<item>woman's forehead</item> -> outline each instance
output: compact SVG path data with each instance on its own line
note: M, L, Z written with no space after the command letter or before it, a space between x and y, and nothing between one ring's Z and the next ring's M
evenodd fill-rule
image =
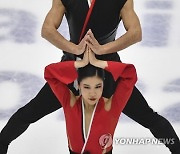
M85 85L83 84L89 85L93 85L102 84L103 82L104 81L100 78L96 76L92 76L94 77L90 77L84 78L81 82L81 84Z

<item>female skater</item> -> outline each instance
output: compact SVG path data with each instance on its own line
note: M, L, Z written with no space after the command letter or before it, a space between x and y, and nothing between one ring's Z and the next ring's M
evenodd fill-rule
M48 65L45 69L45 78L61 104L64 110L66 122L67 136L69 145L69 149L71 154L76 153L86 153L97 154L112 153L112 145L114 132L120 115L128 100L132 92L135 83L137 79L136 74L135 67L131 64L126 64L118 62L107 61L97 60L93 52L91 51L86 51L82 60L77 61L73 61L61 62L53 64ZM109 99L102 97L104 76L104 70L105 70L111 73L115 81L118 81L117 86L114 94ZM67 86L69 84L73 82L77 77L79 88L81 95L76 97Z

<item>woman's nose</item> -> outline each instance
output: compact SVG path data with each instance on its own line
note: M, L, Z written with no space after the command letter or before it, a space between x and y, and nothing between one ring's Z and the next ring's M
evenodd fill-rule
M91 89L89 93L91 96L95 96L96 95L96 91L92 90Z

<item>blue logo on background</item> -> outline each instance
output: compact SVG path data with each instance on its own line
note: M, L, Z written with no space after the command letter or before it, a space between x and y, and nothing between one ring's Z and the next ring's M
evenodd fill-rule
M44 83L44 80L39 78L38 76L31 74L23 72L15 72L3 71L5 72L0 72L0 84L4 82L12 82L16 84L20 87L21 91L20 97L18 102L14 102L14 106L8 109L4 110L0 109L0 119L8 118L19 108L23 106L28 103L28 101L32 99L38 92L42 87ZM5 102L0 102L3 103L7 103Z
M34 43L35 41L35 34L37 22L36 16L29 12L21 10L9 9L0 9L0 42L7 40L9 41L11 40L17 43Z

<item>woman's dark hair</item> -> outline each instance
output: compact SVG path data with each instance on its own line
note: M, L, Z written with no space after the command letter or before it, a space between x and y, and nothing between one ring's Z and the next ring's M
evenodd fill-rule
M90 64L89 64L84 67L80 68L77 70L78 74L78 78L77 80L79 85L81 81L85 78L90 77L97 76L104 81L105 74L104 76L104 70L102 68L96 67Z

